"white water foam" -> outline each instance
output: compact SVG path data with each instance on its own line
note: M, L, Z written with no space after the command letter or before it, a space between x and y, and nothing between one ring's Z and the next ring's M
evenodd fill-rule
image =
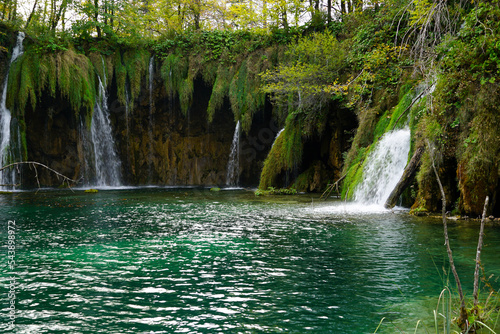
M115 142L113 137L107 102L107 96L105 88L106 78L104 73L104 84L99 76L99 94L96 101L91 126L91 138L94 150L94 160L96 176L96 182L95 186L100 187L117 187L121 186L121 163L115 148ZM103 59L103 69L104 67L104 61Z
M239 152L240 130L240 121L238 121L236 125L233 137L227 168L226 185L231 186L235 186L238 184L239 176Z
M23 43L25 36L24 32L19 32L15 46L12 52L12 55L4 82L2 92L0 99L0 164L4 166L9 163L10 152L9 147L11 144L11 113L6 105L8 85L10 67L14 61L20 57L23 53ZM5 171L0 172L0 184L15 184L16 173L14 169L11 172Z
M314 212L321 213L356 214L387 213L391 211L404 210L400 208L389 210L383 206L402 176L407 163L410 149L410 131L408 127L403 129L389 132L384 135L367 158L363 174L363 178L361 182L354 191L354 202L341 202L331 206L322 207L314 209Z

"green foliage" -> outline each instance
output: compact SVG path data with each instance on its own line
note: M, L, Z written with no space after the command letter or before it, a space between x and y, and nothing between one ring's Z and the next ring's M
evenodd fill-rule
M220 65L217 71L216 77L215 81L213 85L212 92L207 109L207 113L209 122L212 122L215 112L222 107L225 97L229 95L230 84L234 75L234 66L226 66Z
M266 190L258 189L255 191L255 195L258 196L279 195L295 195L297 194L297 190L293 188L278 188L270 187Z
M122 60L127 72L127 77L129 81L130 87L130 101L134 101L135 99L139 97L141 90L141 85L142 81L146 76L148 72L148 68L150 57L149 52L144 49L135 49L133 50L128 50L123 53Z
M499 29L500 10L498 1L477 4L464 18L464 22L457 36L450 35L438 46L440 74L437 81L432 107L422 112L418 127L421 142L429 141L436 150L438 163L450 161L455 161L457 165L449 172L456 172L460 198L449 198L450 201L460 203L457 212L481 214L482 204L486 195L495 196L495 186L498 182L500 161L499 157L500 141L497 134L500 130L499 89L496 81L499 73L500 63L497 59L500 54L497 33ZM428 206L434 201L431 197L434 177L429 156L425 154L417 177L419 188L419 195L417 201L421 205Z
M112 61L114 65L114 74L116 79L117 89L117 96L119 101L122 105L126 105L129 101L127 101L127 91L126 93L127 85L127 67L123 65L121 54L120 52L116 52L113 56Z
M262 89L265 93L272 94L273 102L278 105L284 106L289 112L293 111L297 113L313 113L321 110L324 105L336 94L340 93L340 88L338 84L339 76L345 65L345 52L342 46L330 32L314 33L309 37L305 37L290 45L285 56L289 61L280 64L277 68L268 70L261 75L264 82Z
M161 72L167 91L170 95L178 91L182 81L187 77L189 68L189 64L186 57L180 54L172 53L167 56L163 59L163 63L161 68Z
M193 85L195 79L201 74L203 79L208 85L212 85L212 92L207 111L208 118L211 122L216 111L222 107L224 99L228 97L236 120L242 120L243 130L248 132L251 126L253 115L258 109L263 107L266 95L259 90L260 84L259 73L273 65L270 59L272 53L275 48L261 49L263 45L258 35L243 32L213 31L214 32L192 33L187 34L182 38L167 41L155 49L162 57L161 73L168 93L173 98L175 93L179 99L183 113L186 113L192 101Z
M259 88L260 84L260 78L258 74L262 68L262 66L266 66L267 58L263 58L258 54L253 54L243 61L239 69L233 77L229 90L229 97L232 109L236 119L240 119L242 122L242 128L247 134L250 129L252 123L253 115L259 108L262 108L265 102L265 94L262 93Z
M189 78L189 63L187 57L180 54L173 53L164 58L161 70L161 74L164 81L167 92L172 98L175 91L178 95L179 99L181 102L181 110L186 114L193 96L188 94L192 94L193 80Z
M356 187L362 180L364 165L364 161L369 152L369 148L360 148L357 152L357 154L353 161L349 164L345 172L346 177L345 177L341 191L341 197L345 199L352 199L352 196Z
M300 122L295 122L292 117L288 117L286 124L285 129L276 139L264 163L260 178L259 189L266 189L276 185L277 178L281 173L285 173L296 170L301 163L303 151L302 132Z
M61 38L48 34L46 35L42 35L37 39L37 44L33 46L33 51L44 54L45 53L52 53L56 52L67 51L70 47L68 39Z
M11 66L7 103L10 108L23 115L28 101L32 108L36 108L37 102L44 92L48 92L53 98L59 93L62 98L68 100L76 116L81 112L91 114L95 101L95 91L94 68L87 57L76 53L71 49L61 52L42 54L37 50L28 50Z
M408 89L408 86L403 86L402 91L408 91L402 97L397 105L393 108L387 111L380 117L376 123L372 122L375 120L373 112L371 114L371 121L360 125L354 139L356 146L353 144L351 151L347 157L344 172L346 176L343 183L342 192L342 197L350 199L354 190L362 179L364 169L367 162L366 159L381 138L386 133L401 127L408 122L408 114L411 114L411 110L414 106L413 102L417 95L415 89ZM367 121L370 117L366 116ZM366 139L361 140L362 136Z
M154 52L164 59L172 53L179 53L186 54L191 53L201 55L204 62L217 61L223 63L236 63L238 59L257 50L280 45L285 45L297 39L303 33L300 31L288 31L276 29L271 32L263 30L256 29L251 31L245 30L221 30L199 31L187 31L182 34L177 34L171 38L161 39L153 45Z

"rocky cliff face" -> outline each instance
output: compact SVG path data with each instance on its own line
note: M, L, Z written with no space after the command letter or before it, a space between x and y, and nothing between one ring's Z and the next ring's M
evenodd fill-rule
M214 116L212 123L207 121L206 110L212 89L201 80L196 80L194 87L194 102L185 115L181 112L178 99L168 96L160 79L155 77L152 94L154 107L150 108L149 87L145 81L142 87L140 95L128 112L125 106L118 102L116 92L116 81L108 87L110 118L117 149L122 165L123 184L131 185L224 185L226 181L226 171L235 124L234 117L227 102ZM67 100L51 98L48 94L44 94L34 110L28 105L25 111L27 154L28 159L43 163L67 176L87 182L93 178L92 168L88 168L92 161L86 161L84 137L89 137L89 131L82 117L76 117L71 109ZM248 135L242 134L241 140L240 179L242 185L255 185L258 181L260 166L271 144L276 132L270 110L264 109L256 117L256 121ZM56 176L46 171L39 170L39 179L43 186L56 186L61 183ZM23 185L35 185L34 175L25 169Z
M121 162L122 184L127 185L165 185L172 186L195 185L225 185L228 161L236 122L229 98L225 97L221 107L216 110L210 122L207 111L213 88L199 76L193 80L193 100L187 111L183 111L177 94L168 93L159 71L161 63L155 62L151 86L147 76L141 77L140 91L126 106L119 97L119 93L130 89L130 82L125 81L126 87L118 87L116 68L108 67L108 74L111 79L106 88L110 122L116 150ZM27 103L24 109L13 107L13 121L19 123L25 142L25 159L42 163L71 178L80 180L80 185L93 186L96 177L90 135L90 117L84 107L75 111L70 99L57 88L52 94L46 87L37 94L36 103ZM332 112L324 136L307 139L306 149L300 171L312 170L302 183L301 190L321 190L325 184L339 173L342 153L347 147L347 138L344 134L346 128L353 129L352 119L345 121L336 112ZM251 125L247 132L241 131L240 137L239 186L256 186L265 160L278 132L283 125L276 121L271 104L267 100L252 116ZM42 186L60 186L63 181L54 174L42 169L33 172L25 165L22 169L22 186L27 187L37 186L39 181ZM96 66L95 80L97 83L98 67ZM298 174L292 176L292 181Z

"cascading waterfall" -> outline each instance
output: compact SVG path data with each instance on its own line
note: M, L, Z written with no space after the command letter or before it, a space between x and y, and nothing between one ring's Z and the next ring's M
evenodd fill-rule
M130 105L129 96L129 95L126 83L124 88L125 94L125 107L126 125L126 129L127 145L128 145L130 129L130 123L129 125L130 119L130 108L129 103Z
M368 156L366 166L363 172L363 180L356 188L354 192L354 198L357 203L367 204L384 205L393 189L395 188L403 173L408 160L408 156L410 149L410 128L403 129L389 132L384 135L375 148Z
M240 130L240 121L238 121L236 125L233 137L227 168L226 185L231 186L235 186L238 184L239 176L239 152Z
M107 105L106 82L106 77L104 70L104 83L98 75L99 85L99 93L95 104L91 127L91 140L93 145L95 170L96 176L96 186L121 186L121 163L117 154L110 121L109 118L109 110ZM103 59L103 68L105 68L104 63Z
M22 158L20 152L15 152L16 150L12 146L16 146L20 150L21 145L12 145L11 134L11 113L9 109L7 109L6 104L8 85L10 67L14 61L20 57L23 53L23 43L25 36L24 32L19 32L15 47L14 47L8 69L6 74L0 99L0 162L3 167L11 161ZM16 173L14 169L11 172L7 171L0 172L0 180L1 184L14 184L16 180ZM18 142L21 137L17 134Z
M282 128L277 134L275 137L274 141L271 147L271 149L273 148L276 142L276 141L281 134L285 129L286 128Z
M154 104L153 100L154 70L154 56L151 56L149 64L149 128L148 132L149 138L149 158L148 164L149 174L148 172L149 178L149 183L151 183L152 168L153 160L153 123L154 125L153 116Z
M153 109L153 97L154 71L154 56L151 56L149 64L149 95L150 109L150 113L152 113Z

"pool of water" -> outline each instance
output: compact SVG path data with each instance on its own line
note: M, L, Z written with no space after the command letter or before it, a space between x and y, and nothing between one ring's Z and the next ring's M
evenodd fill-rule
M109 190L90 195L79 191L46 191L0 195L1 250L0 259L2 308L0 331L21 333L373 333L381 319L386 318L378 333L413 332L418 320L422 320L421 328L432 325L432 310L449 277L440 219L412 218L405 213L357 211L338 202L319 202L306 195L289 197L260 198L245 190L213 192L202 189L173 189L152 188ZM471 295L475 252L479 228L477 223L450 223L450 236L458 268L467 294ZM488 225L482 261L493 286L498 290L500 270L500 227ZM15 268L8 267L8 220L15 221ZM8 326L9 301L14 299L16 308L15 329ZM11 279L16 281L16 295L8 297Z

